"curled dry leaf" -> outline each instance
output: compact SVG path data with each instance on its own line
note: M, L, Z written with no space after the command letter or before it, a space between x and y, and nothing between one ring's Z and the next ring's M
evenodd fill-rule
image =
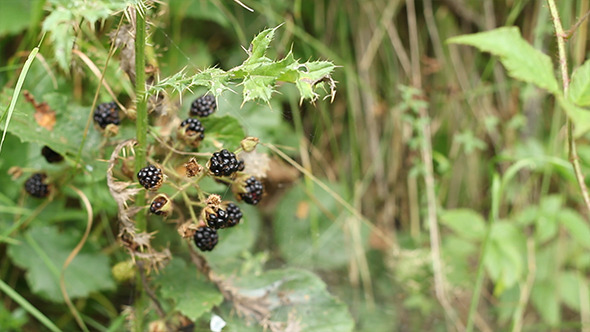
M134 86L135 84L135 45L134 47L135 39L135 30L133 25L129 24L121 26L118 32L115 29L110 35L112 42L116 47L121 49L120 56L120 66L123 71L128 75Z
M133 188L134 182L118 181L113 175L113 170L116 164L122 149L127 148L131 149L136 144L136 140L127 140L117 145L110 157L107 172L107 184L112 197L114 198L117 204L119 213L119 237L123 246L127 249L134 259L139 258L148 262L148 269L158 269L167 261L171 258L170 250L166 249L161 252L153 250L150 243L153 233L138 233L132 218L136 214L144 207L128 207L127 202L140 192L141 188Z
M55 125L56 121L56 112L50 109L49 105L45 102L37 103L34 97L29 91L25 90L23 94L26 100L34 106L35 110L34 117L37 123L42 127L50 131L52 130Z

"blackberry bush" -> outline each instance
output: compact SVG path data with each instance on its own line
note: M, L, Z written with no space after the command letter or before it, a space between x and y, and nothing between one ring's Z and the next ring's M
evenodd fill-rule
M194 147L198 147L205 136L204 134L205 130L202 124L198 119L194 118L186 118L180 125L177 132L179 138L189 145Z
M251 176L245 180L244 184L240 189L239 198L248 204L255 205L259 203L261 199L264 192L264 187L262 183L253 176Z

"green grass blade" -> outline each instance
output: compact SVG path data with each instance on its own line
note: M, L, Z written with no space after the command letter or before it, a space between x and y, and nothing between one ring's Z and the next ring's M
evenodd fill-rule
M7 131L8 126L10 122L17 100L30 67L35 57L39 50L40 45L32 50L29 55L27 59L19 76L15 89L13 93L12 99L8 109L6 122L4 128L1 141L0 142L0 152L1 154L3 144Z
M47 317L23 297L19 294L7 284L4 281L0 280L0 290L2 291L21 306L24 309L42 323L46 327L53 332L61 332L61 330Z

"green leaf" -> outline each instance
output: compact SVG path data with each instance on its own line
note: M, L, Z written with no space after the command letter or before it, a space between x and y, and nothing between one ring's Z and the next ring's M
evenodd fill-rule
M564 209L558 213L557 217L559 221L568 231L573 239L581 246L585 248L590 249L590 244L588 241L590 238L590 228L587 223L576 211L569 209Z
M492 227L489 247L484 258L484 264L489 273L491 278L496 282L495 294L501 294L505 289L509 289L522 279L524 272L524 258L526 254L526 240L521 231L510 222L496 222Z
M264 30L257 35L252 41L250 47L248 51L249 56L243 65L250 65L258 62L263 59L270 44L274 37L274 32L281 26L277 26L277 27Z
M558 83L554 76L554 72L551 60L547 55L532 47L521 35L518 27L503 27L496 29L484 32L454 37L449 39L448 42L458 44L470 45L475 47L482 51L488 52L499 57L511 77L525 82L532 83L555 94L559 93Z
M580 308L580 278L577 272L571 271L562 271L559 275L558 281L560 297L564 304L570 308L579 312Z
M347 234L343 220L348 216L342 215L338 218L341 211L340 205L331 196L318 186L314 184L312 191L313 195L310 199L305 183L299 183L290 190L281 200L276 209L274 228L275 238L283 257L291 264L295 266L315 267L325 269L347 266L352 249L351 240ZM368 229L363 225L361 231L362 245L366 245ZM332 218L337 217L333 222L324 212L330 214ZM336 184L331 184L333 190ZM335 189L336 193L342 190ZM321 208L317 205L321 203Z
M558 95L557 98L560 105L564 110L571 121L574 125L574 136L578 138L590 131L590 111L579 107L567 99L560 95Z
M175 304L175 309L179 311L190 319L194 321L210 310L215 306L219 305L223 300L223 296L213 284L207 281L194 267L189 267L182 259L174 258L169 263L161 272L159 276L156 278L155 283L160 286L159 292L163 298L170 300Z
M572 76L568 92L569 101L570 100L574 103L579 106L590 106L590 60L587 60L583 65L575 70Z
M50 39L54 48L55 57L62 70L69 71L69 67L71 59L71 51L73 47L75 38L73 26L74 26L74 17L71 11L62 7L52 10L43 23L43 32L51 32Z
M2 1L0 13L0 36L17 34L29 26L31 9L31 1Z
M223 116L219 117L211 116L210 117L202 118L201 121L205 129L205 138L203 142L203 148L211 148L216 146L215 143L218 142L222 144L225 149L234 150L238 148L242 139L244 139L245 135L244 131L236 118L229 116ZM217 151L217 148L213 149Z
M26 279L32 292L54 302L64 302L59 285L59 277L62 266L66 259L80 240L81 236L78 232L67 230L60 233L56 227L35 227L26 232L24 236L17 238L20 244L8 246L8 254L15 265L27 270ZM90 243L86 243L81 251L73 260L65 271L65 283L67 292L70 298L86 297L92 292L113 289L114 285L109 264L108 257L95 248Z
M338 332L353 331L354 322L346 306L329 294L323 281L313 273L303 270L290 268L269 271L257 276L251 275L236 279L233 284L237 288L239 293L246 296L264 296L267 301L271 314L270 320L276 322L282 322L288 326L292 324L300 328L295 330L321 332ZM229 324L228 331L234 331Z
M535 282L531 294L531 298L533 305L545 322L553 326L557 325L560 320L560 305L559 296L557 292L557 284L552 280L550 281L539 281Z
M440 217L440 222L444 225L450 228L459 235L468 239L477 240L481 240L485 234L486 229L484 220L481 215L474 211L469 209L457 209L455 210L448 210L443 212Z

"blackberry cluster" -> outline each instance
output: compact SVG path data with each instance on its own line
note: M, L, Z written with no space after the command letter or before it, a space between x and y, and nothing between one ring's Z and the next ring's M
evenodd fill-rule
M27 193L34 197L39 198L43 198L49 196L49 186L43 182L46 180L46 175L42 173L35 173L25 181L25 189Z
M118 105L114 102L110 102L104 103L98 105L94 112L94 121L100 128L104 129L110 124L119 125L120 123L119 113L119 109Z
M202 251L211 251L215 247L218 242L218 235L216 230L208 227L199 227L196 231L194 235L194 240L197 247Z
M161 186L163 179L163 175L161 170L153 165L148 166L143 168L137 173L137 177L140 184L145 188L149 190L157 190Z
M228 176L238 171L243 171L245 166L243 161L236 158L235 154L225 149L214 153L210 160L208 165L209 169L214 176Z
M193 101L189 111L190 115L202 117L206 117L210 115L215 112L217 106L216 103L215 97L211 95L203 95Z
M238 224L240 221L243 215L239 207L233 203L229 203L227 206L226 210L227 214L227 226L225 227L232 227Z
M241 199L245 202L249 204L255 205L259 203L259 202L262 197L264 190L263 184L253 176L250 176L245 182L245 192L239 194Z
M41 151L41 153L44 157L48 163L56 163L60 162L64 160L63 156L62 156L58 153L47 146L44 146Z
M227 207L224 209L220 207L215 210L206 210L205 215L206 222L208 226L215 229L219 229L231 227L237 225L242 217L242 213L239 207L233 203L228 203Z
M205 129L202 124L198 119L194 118L189 118L185 120L180 124L180 128L185 128L185 132L190 136L197 135L200 140L204 139L204 131Z

